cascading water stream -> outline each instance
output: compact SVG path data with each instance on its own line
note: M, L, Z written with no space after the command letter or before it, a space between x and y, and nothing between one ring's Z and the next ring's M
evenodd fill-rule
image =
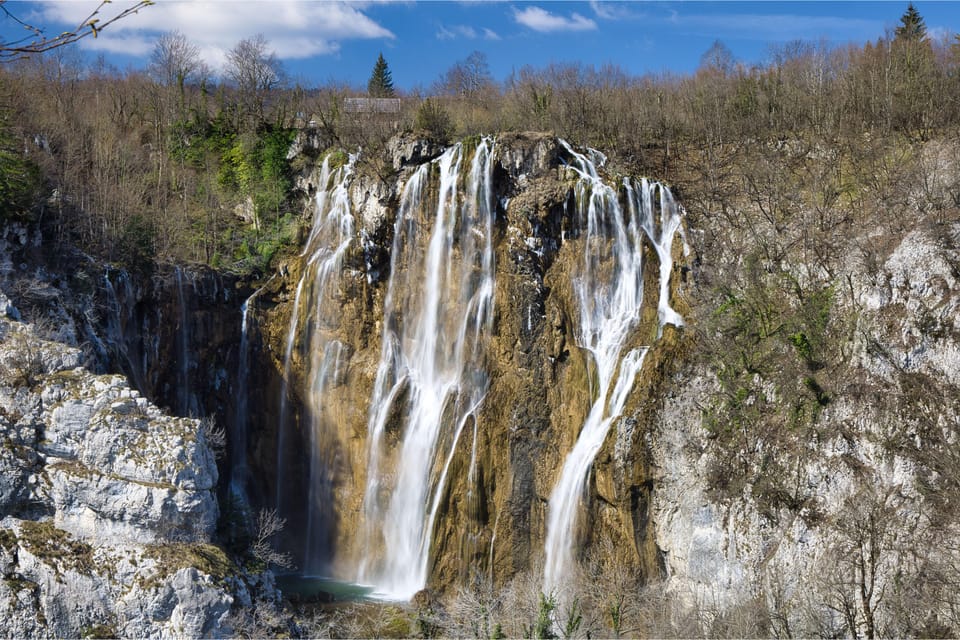
M109 311L107 328L110 341L116 348L120 357L126 364L126 371L135 387L142 392L148 388L146 374L147 368L146 353L138 347L136 340L141 333L136 325L136 310L137 296L130 278L126 272L121 270L116 272L117 285L115 287L109 271L104 276L104 285L109 305Z
M275 508L279 512L283 511L283 497L285 493L284 457L286 450L287 431L289 427L289 387L292 374L293 355L299 324L299 313L301 296L306 279L304 273L298 283L296 290L285 342L284 361L284 368L281 383L277 446L277 474Z
M406 599L425 586L432 531L452 458L464 428L473 421L487 391L488 379L481 362L483 347L491 331L494 287L492 172L493 141L485 138L476 147L462 196L460 171L467 151L458 143L430 165L423 165L410 177L402 192L391 256L391 272L384 308L382 348L368 420L370 446L363 529L366 555L358 571L358 581L371 584L386 598ZM433 220L426 214L432 203L423 200L433 170L440 174ZM403 435L395 451L388 451L386 436L388 429ZM391 424L399 413L401 425Z
M254 292L241 306L242 317L241 322L241 339L239 348L236 399L233 419L231 423L230 446L230 494L236 506L247 513L250 506L248 492L249 471L247 464L247 434L249 419L248 393L250 386L250 339L254 329L251 322L251 311L256 299L275 276L272 276L264 286Z
M179 317L179 325L177 329L178 355L179 360L176 395L179 415L186 416L194 416L198 414L191 391L189 370L191 362L189 345L190 341L190 330L186 298L184 294L183 273L180 267L176 266L174 270L177 294Z
M681 221L680 207L674 200L671 192L664 186L656 183L652 184L646 179L640 180L639 193L629 179L624 181L631 219L639 218L643 230L657 252L659 263L658 339L665 324L672 324L679 327L684 325L683 319L669 304L670 277L673 267L673 259L672 252L675 235L679 232L685 257L690 253ZM654 190L658 191L660 217L658 234L654 213L657 208L654 203Z
M339 278L344 257L354 237L354 220L351 210L348 187L356 157L351 155L348 163L336 169L331 168L330 155L324 159L316 199L316 211L313 225L302 256L306 258L302 274L297 286L285 347L278 436L277 490L276 503L281 514L285 508L286 480L283 474L290 416L288 396L296 344L305 345L307 391L306 397L309 413L308 446L310 454L306 512L306 529L303 572L315 575L326 570L329 542L324 519L331 508L333 473L324 440L326 400L331 385L336 382L342 356L342 344L332 335L339 321L338 312ZM301 328L300 315L308 320Z
M238 376L238 388L236 394L236 403L231 442L231 464L230 495L244 511L248 505L246 486L247 470L246 460L247 412L248 407L247 396L249 381L249 324L250 306L256 295L256 292L242 304L241 340L239 349Z
M637 185L625 179L625 188L628 205L626 213L621 207L617 191L600 180L594 160L578 153L561 141L574 160L572 167L580 176L576 186L577 223L581 225L584 259L573 285L580 312L577 341L592 356L596 379L595 399L572 450L567 457L549 501L545 550L544 590L547 594L558 590L568 578L575 561L574 550L578 537L578 518L589 469L611 426L620 416L648 351L646 347L635 348L623 353L639 320L643 296L643 241L645 237L655 246L661 265L658 335L664 323L682 324L682 319L669 305L669 275L673 265L671 252L675 232L680 226L680 213L665 186L644 180ZM653 194L659 190L660 232L657 234ZM596 160L603 161L603 156L593 151Z

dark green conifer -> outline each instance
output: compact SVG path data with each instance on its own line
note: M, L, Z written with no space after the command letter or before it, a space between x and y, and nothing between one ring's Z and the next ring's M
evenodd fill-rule
M901 26L897 27L895 33L898 39L905 39L915 41L920 41L926 39L927 31L924 20L917 10L911 2L900 20Z
M381 53L380 53L368 83L368 92L371 97L393 97L395 93L392 80L392 76L386 61Z

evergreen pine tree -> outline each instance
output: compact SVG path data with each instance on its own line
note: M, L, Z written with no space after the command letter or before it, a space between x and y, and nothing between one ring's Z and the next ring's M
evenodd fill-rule
M911 2L900 20L902 25L897 27L895 33L897 38L918 41L925 39L927 32L924 20L917 10Z
M380 53L368 83L368 92L371 97L393 97L395 94L393 87L392 77L386 61L381 53Z

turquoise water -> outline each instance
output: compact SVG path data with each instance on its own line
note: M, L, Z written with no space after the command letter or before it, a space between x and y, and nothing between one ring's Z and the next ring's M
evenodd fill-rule
M373 587L316 576L290 575L284 575L276 577L276 585L288 598L296 600L320 602L352 602L370 600L373 591Z

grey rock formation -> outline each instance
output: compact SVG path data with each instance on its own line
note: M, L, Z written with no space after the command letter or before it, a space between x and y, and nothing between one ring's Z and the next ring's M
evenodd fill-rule
M789 461L795 477L790 481L802 506L773 510L760 504L757 486L746 486L739 495L722 499L712 492L709 469L719 452L703 421L704 400L718 394L717 382L706 368L688 367L664 401L653 430L654 488L651 516L665 563L668 589L690 607L709 615L720 615L759 601L771 617L774 631L813 636L846 627L851 619L860 632L902 636L910 631L902 625L907 617L928 617L935 623L951 620L952 587L938 591L956 572L960 537L950 505L939 504L938 490L952 482L950 469L956 454L958 376L960 372L960 289L956 278L958 223L949 228L916 228L905 233L875 269L852 256L845 273L851 297L839 297L837 314L853 320L855 326L846 344L851 353L836 385L846 390L825 407L819 419L819 438L799 448L770 450L768 457ZM849 605L849 619L843 618L843 607Z
M3 632L14 637L76 637L90 633L132 637L207 637L230 633L223 623L240 583L230 579L235 569L220 549L208 543L219 512L213 491L218 477L214 457L198 420L166 417L117 375L97 376L80 367L81 350L37 337L30 325L0 319L0 549L0 616L8 623Z
M396 171L408 165L418 165L438 157L444 150L444 146L435 141L410 134L401 134L394 137L389 141L386 153Z

